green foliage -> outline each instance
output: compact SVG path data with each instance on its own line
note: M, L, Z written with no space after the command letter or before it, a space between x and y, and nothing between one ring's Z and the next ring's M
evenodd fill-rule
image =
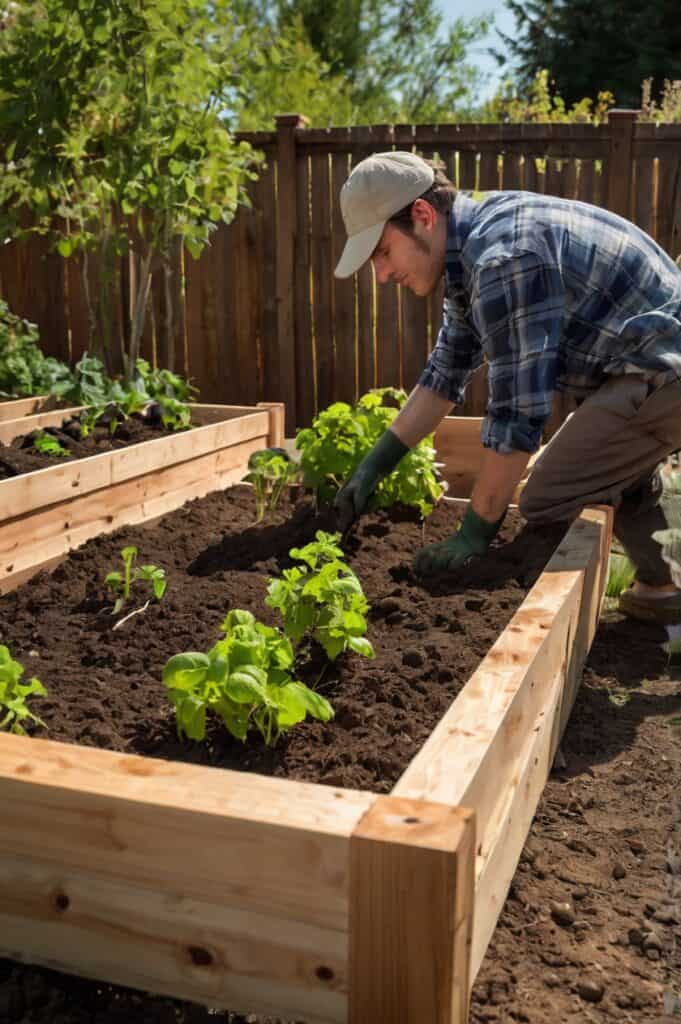
M315 541L301 548L292 548L290 556L304 564L284 571L281 578L270 581L267 592L266 604L282 613L285 632L296 645L307 632L323 647L329 659L333 660L348 648L367 657L374 657L373 647L365 636L367 625L365 616L370 607L355 573L343 562L343 551L338 545L340 534L329 534L318 530Z
M316 417L311 427L299 431L296 437L296 446L301 452L300 462L306 486L314 488L321 500L330 500L393 421L406 399L405 391L389 388L371 390L361 398L355 407L342 402L334 403ZM425 516L431 513L435 502L444 494L444 485L438 480L431 434L405 455L394 472L380 482L372 499L372 507L388 507L398 502L414 506ZM394 405L385 404L390 399Z
M58 439L43 431L39 431L34 433L32 441L34 447L39 453L60 457L67 457L71 455L70 450L62 445Z
M673 80L665 79L660 93L659 104L653 96L653 78L648 78L643 83L642 87L641 110L639 121L651 121L657 123L681 123L681 79Z
M484 121L519 123L580 123L601 124L607 119L607 112L615 103L613 95L607 91L599 91L596 100L585 97L569 106L557 91L547 69L543 68L538 70L525 92L521 92L517 84L510 79L505 81L495 96L485 105L480 113L480 119Z
M629 559L624 555L613 552L609 556L608 576L606 586L606 597L613 598L618 598L622 592L630 586L634 579L635 573L635 569Z
M284 110L301 111L317 126L386 122L454 121L461 106L471 106L481 77L469 59L470 48L486 34L489 23L485 16L458 19L448 26L435 0L332 0L322 5L315 0L264 0L236 5L247 35L259 37L260 45L241 63L238 112L240 128L271 128L274 115Z
M26 698L32 695L46 696L47 692L39 680L35 676L27 683L22 684L20 680L24 673L24 668L20 663L12 659L8 648L4 645L0 645L0 730L5 729L18 734L26 733L20 722L28 718L44 726L44 722L27 707Z
M601 90L613 94L619 107L638 107L641 83L651 77L653 95L659 95L664 79L681 79L681 23L678 0L657 0L653 5L643 5L637 0L601 0L596 4L587 0L508 0L507 5L515 16L516 31L508 35L501 33L521 91L528 90L537 71L546 67L568 106L578 103L584 96L596 96Z
M233 141L227 120L234 107L238 62L250 48L228 0L208 4L203 0L147 0L143 3L92 4L81 0L29 0L14 5L0 36L0 237L22 238L31 233L44 234L63 257L96 251L99 271L94 288L88 280L87 260L82 263L91 329L98 318L105 350L111 347L110 327L119 257L131 251L137 261L136 290L127 331L126 373L131 379L138 354L154 264L169 274L172 246L181 241L196 258L219 223L231 221L258 160L248 144Z
M137 582L149 584L157 601L161 600L166 590L167 583L164 570L151 564L135 567L134 563L138 554L138 549L134 546L127 546L120 551L123 563L123 572L115 571L109 572L105 578L105 583L116 598L112 613L116 615L122 610L129 598L132 586Z
M66 365L51 357L45 357L39 346L39 334L36 325L13 314L5 302L0 298L0 397L17 397L48 394L63 395L71 385L71 374Z
M333 709L327 700L292 678L294 655L290 641L277 630L256 621L251 613L238 609L230 611L220 628L226 636L206 653L186 652L171 657L164 667L163 680L175 709L178 734L198 741L205 738L207 712L216 714L235 738L245 741L250 728L255 727L268 745L274 744L280 735L305 719L307 715L326 722L333 717Z
M276 509L285 488L300 479L300 469L292 460L284 449L272 448L253 452L248 461L249 473L244 477L244 481L253 485L256 501L256 522L261 521L266 514L272 514Z

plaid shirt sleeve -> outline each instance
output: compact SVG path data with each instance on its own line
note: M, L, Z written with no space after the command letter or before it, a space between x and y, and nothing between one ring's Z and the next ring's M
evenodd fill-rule
M471 307L474 327L481 340L489 366L489 401L481 436L483 445L502 454L520 450L532 452L538 449L544 424L551 411L558 369L558 356L565 302L565 291L559 267L530 252L519 252L488 261L474 271Z
M471 328L457 303L445 296L442 324L434 347L418 383L424 387L442 394L455 404L461 404L464 399L466 386L474 371L482 364L483 356L481 343Z

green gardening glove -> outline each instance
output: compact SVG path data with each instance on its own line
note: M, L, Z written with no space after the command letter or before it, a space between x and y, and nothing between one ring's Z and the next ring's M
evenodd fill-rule
M417 575L424 577L456 570L475 558L485 554L501 525L504 515L494 524L480 517L469 504L459 530L446 540L426 546L418 551L414 559L413 566Z
M409 448L388 428L381 436L337 494L334 503L338 528L344 533L366 508L369 499L382 478L392 472Z

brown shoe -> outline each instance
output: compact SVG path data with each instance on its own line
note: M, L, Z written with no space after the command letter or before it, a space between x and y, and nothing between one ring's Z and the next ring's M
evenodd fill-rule
M681 624L681 590L663 597L649 597L635 593L631 588L621 592L618 603L618 608L623 614L642 621L653 622L662 625L670 625Z

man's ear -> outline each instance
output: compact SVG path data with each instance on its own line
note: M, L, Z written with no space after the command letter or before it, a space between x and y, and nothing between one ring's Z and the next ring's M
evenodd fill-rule
M427 231L432 232L437 222L438 214L434 207L430 203L420 197L413 202L411 211L412 221L414 225L421 224Z

